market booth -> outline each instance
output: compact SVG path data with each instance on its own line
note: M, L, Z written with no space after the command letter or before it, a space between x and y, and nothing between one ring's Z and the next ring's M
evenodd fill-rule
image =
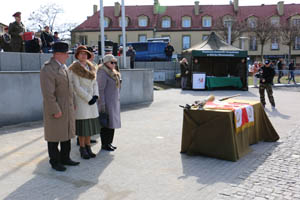
M247 51L240 49L228 44L220 39L213 31L205 42L194 46L182 52L182 56L186 58L189 62L189 66L191 70L191 76L189 80L189 83L192 89L198 89L229 88L239 89L244 90L248 90L247 75L247 70L246 61L243 65L240 60L244 59L246 60L248 54ZM198 63L194 62L198 59Z

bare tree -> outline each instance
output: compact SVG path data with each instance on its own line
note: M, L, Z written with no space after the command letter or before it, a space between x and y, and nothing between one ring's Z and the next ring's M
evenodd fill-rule
M56 30L59 34L61 39L63 40L70 39L71 37L71 30L73 30L77 25L77 23L64 23L59 25L55 28L55 32Z
M29 18L28 19L31 29L36 30L40 30L42 27L49 26L51 32L53 30L56 20L58 14L63 13L63 8L58 5L54 3L51 4L41 5L39 9L31 13Z
M300 27L299 25L295 25L291 23L286 23L283 25L281 25L280 30L280 34L282 41L282 43L288 46L289 48L288 58L289 62L291 58L291 51L294 45L295 45L295 41L297 37L300 37Z
M259 18L261 19L257 19L255 24L254 27L250 27L249 26L248 31L252 36L252 34L256 37L258 42L261 46L261 50L260 57L261 55L261 60L263 60L263 56L264 46L272 37L278 37L278 28L274 25L272 25L269 19L263 19Z
M230 20L231 24L231 44L233 43L240 38L243 34L243 33L247 31L247 24L243 21L237 20L235 17ZM216 31L221 37L223 40L228 41L228 25L229 25L225 20L224 22L223 17L219 17L217 20L215 27Z

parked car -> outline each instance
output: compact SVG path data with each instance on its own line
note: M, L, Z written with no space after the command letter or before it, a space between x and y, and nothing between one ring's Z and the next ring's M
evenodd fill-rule
M135 62L136 61L167 61L168 59L165 53L165 47L167 46L167 42L134 42L130 43L127 43L127 46L131 45L134 49L136 52Z

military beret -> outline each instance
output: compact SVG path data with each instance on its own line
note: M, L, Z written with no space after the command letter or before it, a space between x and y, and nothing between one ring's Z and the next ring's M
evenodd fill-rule
M59 41L60 42L55 42L52 47L53 51L53 53L58 52L67 53L69 49L69 45L65 42Z
M17 12L12 15L14 17L20 17L21 16L21 12Z

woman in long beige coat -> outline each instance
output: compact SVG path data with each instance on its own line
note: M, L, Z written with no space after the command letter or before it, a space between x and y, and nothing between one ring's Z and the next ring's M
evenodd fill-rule
M86 60L91 57L91 53L87 49L85 46L79 46L76 51L75 58L79 60L73 63L72 63L69 69L75 93L76 119L76 134L79 138L80 147L80 151L81 157L85 159L93 158L97 155L93 153L91 149L90 142L91 136L100 133L100 125L98 119L99 114L98 109L96 102L99 96L97 83L96 78L96 67L90 61Z

